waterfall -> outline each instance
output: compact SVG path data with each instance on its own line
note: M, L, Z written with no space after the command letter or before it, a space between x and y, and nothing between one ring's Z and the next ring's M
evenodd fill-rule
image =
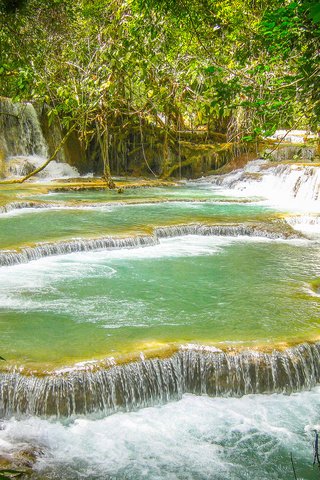
M8 170L12 177L19 177L24 176L30 173L36 169L42 166L46 159L37 155L30 155L26 156L9 157ZM46 168L38 173L36 178L47 179L53 179L65 177L69 178L78 177L79 173L77 169L63 162L59 162L52 160L46 167Z
M184 393L193 393L198 395L221 396L240 396L245 394L266 393L290 393L315 386L320 381L320 344L302 344L282 352L276 351L269 353L246 351L232 354L201 348L195 349L185 348L180 350L170 358L148 360L94 370L72 371L41 376L25 376L18 372L0 373L0 414L6 417L16 414L69 416L75 414L87 414L98 410L108 414L121 410L127 411L142 407L160 404L181 398Z
M267 225L252 225L248 224L224 225L214 225L193 224L189 225L175 225L167 227L157 227L154 232L158 239L165 238L189 235L214 236L227 236L231 237L248 236L263 237L273 239L298 238L291 230L280 229L282 230L277 229L275 225L271 226Z
M210 226L201 224L181 225L155 228L153 235L148 235L134 236L125 238L119 237L102 237L91 239L74 239L67 241L59 241L52 243L42 243L38 244L33 247L24 247L20 251L12 250L0 250L0 266L9 266L24 263L46 257L51 256L68 254L77 252L92 251L106 249L137 248L156 245L163 238L176 237L188 235L215 236L227 236L232 237L251 236L275 239L300 238L299 234L285 228L285 224L280 223L281 230L275 225L267 226L239 224L241 225L214 225Z
M280 140L284 139L286 143L299 144L304 144L306 140L315 139L317 134L313 134L304 130L276 130L274 134L268 138L276 140Z
M13 103L10 99L2 98L0 101L0 157L3 156L6 160L4 165L0 170L4 170L5 177L18 177L26 175L42 165L48 157L48 146L45 140L36 110L31 103ZM70 177L79 175L77 169L66 164L52 161L44 171L37 175L41 178L55 178L68 176Z
M310 201L315 202L320 199L320 167L310 165L288 164L281 164L274 166L268 162L263 160L257 160L249 163L244 169L235 171L229 174L208 177L204 179L200 179L199 182L207 182L224 189L231 189L240 192L247 196L251 196L264 197L270 199L275 203L281 203L285 200L295 200L298 202L303 202Z
M303 224L316 225L320 225L320 216L310 215L304 215L302 216L297 216L287 217L286 220L289 224L293 226Z
M94 239L75 239L68 241L64 241L52 243L48 243L40 244L34 247L29 247L23 248L20 252L12 251L1 251L4 253L0 253L0 266L6 266L24 263L46 257L56 255L68 254L78 252L91 251L105 249L135 248L154 245L157 243L157 239L153 236L146 235L142 236L138 236L125 238L109 237L102 237Z
M314 237L318 238L320 234L320 215L301 215L299 216L292 216L286 217L286 221L294 230L299 231Z
M47 155L47 146L43 136L39 120L36 112L32 104L28 103L14 103L7 99L1 99L0 104L1 115L0 116L0 144L8 157L37 155L45 158Z
M25 201L27 202L12 202L0 207L0 214L8 213L23 209L34 209L53 208L58 208L60 204L52 204L37 202L29 201Z

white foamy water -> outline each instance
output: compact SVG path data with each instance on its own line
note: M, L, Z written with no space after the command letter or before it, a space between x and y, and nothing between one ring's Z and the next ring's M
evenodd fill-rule
M112 212L118 205L84 205L74 206L62 205L64 204L59 205L53 204L46 206L42 204L38 208L37 206L33 207L28 206L20 208L13 208L7 211L0 211L0 217L13 217L28 214L37 214L40 212L49 212L57 211L55 212L64 211L95 211Z
M288 216L286 219L287 223L294 229L301 232L306 234L310 237L317 239L320 237L320 215L301 215L299 216Z
M52 257L46 257L29 263L12 266L7 268L7 272L0 268L0 283L7 287L6 292L11 285L18 289L22 289L36 286L37 287L52 286L55 281L61 281L65 279L76 278L84 278L88 276L92 278L99 277L112 277L117 272L112 268L102 263L100 258L90 253L64 255Z
M314 139L316 138L316 135L306 131L307 130L276 130L274 134L268 138L272 139L281 140L283 139L285 142L289 142L294 144L298 144L305 143L305 140Z
M223 195L233 195L237 197L248 197L266 199L266 204L277 208L283 210L303 212L320 212L320 167L310 165L306 166L297 164L280 164L275 166L264 160L256 160L247 164L243 169L235 171L225 175L208 177L198 181L204 183L211 183L216 193L217 189Z
M7 170L13 178L21 177L42 166L45 162L47 158L37 155L24 155L26 156L9 157ZM58 162L53 160L41 171L32 178L42 181L52 180L60 178L68 178L79 177L79 173L77 169L64 162Z
M298 478L314 479L312 465L313 454L312 445L313 439L312 426L319 421L320 391L317 387L313 391L290 395L250 395L239 398L213 398L185 395L182 400L159 407L146 408L136 412L115 414L104 418L87 418L81 417L62 422L46 420L33 417L18 421L14 419L3 422L3 428L0 432L0 445L8 452L21 449L26 443L42 450L43 454L37 458L35 469L46 478L72 479L146 479L150 480L161 479L172 480L185 479L236 480L250 478L254 480L275 480L292 478L290 451L294 457Z

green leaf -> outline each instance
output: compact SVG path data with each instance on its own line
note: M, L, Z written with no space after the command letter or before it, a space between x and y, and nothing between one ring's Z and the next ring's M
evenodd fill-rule
M309 17L316 23L320 23L320 4L317 4L310 7Z
M253 136L250 135L242 137L242 140L246 142L249 142L253 140L254 138Z

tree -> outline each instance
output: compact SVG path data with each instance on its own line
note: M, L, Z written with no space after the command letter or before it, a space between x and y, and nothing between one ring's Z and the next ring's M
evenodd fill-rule
M270 0L197 0L190 2L183 0L97 0L93 2L86 0L34 0L16 1L8 8L9 2L2 0L0 11L0 43L3 54L0 69L0 94L14 99L43 102L47 105L50 122L57 118L66 134L74 129L86 148L95 143L103 162L106 181L112 186L110 166L110 149L117 139L129 137L129 132L140 132L141 158L152 171L145 154L143 130L150 126L161 131L163 142L163 173L170 171L169 147L181 130L193 130L200 127L226 134L229 141L251 140L273 132L280 125L287 128L302 126L315 129L319 124L319 34L320 16L318 3L314 0Z

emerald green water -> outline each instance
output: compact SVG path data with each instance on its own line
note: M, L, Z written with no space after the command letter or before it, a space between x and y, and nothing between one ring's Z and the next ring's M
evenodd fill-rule
M237 348L243 345L267 347L278 342L288 343L319 337L319 297L311 293L309 282L320 275L318 243L308 241L274 241L260 239L187 236L162 240L158 246L114 251L88 252L46 258L21 265L0 268L0 324L3 354L10 362L39 367L45 364L51 367L110 356L124 357L144 352L157 352L167 348L175 348L182 343L198 343L214 345L233 345ZM23 200L33 199L61 204L61 208L23 209L0 215L0 248L10 249L38 242L107 235L132 235L151 231L154 226L193 223L266 222L276 215L275 211L255 203L228 202L228 198L219 197L212 189L184 185L180 187L126 190L122 195L108 191L92 191L43 194L23 193ZM101 205L114 200L115 204Z
M85 203L92 202L108 202L147 201L172 200L221 200L221 194L204 185L199 185L195 186L188 184L182 184L178 186L146 188L129 188L124 190L119 194L117 190L95 190L95 189L84 191L51 192L48 194L24 194L24 198L29 198L34 200L38 200L60 202L71 202L73 201ZM223 197L225 200L234 201L234 197Z
M35 371L52 370L82 362L109 357L125 361L144 355L167 355L181 344L211 345L225 349L267 349L319 338L320 298L309 283L320 276L320 242L308 240L269 240L261 238L185 236L161 240L159 245L141 248L77 253L44 258L24 264L0 268L0 310L1 354L9 361L3 365L22 367ZM312 480L318 477L318 471L312 468L313 427L319 423L320 387L293 395L247 395L241 398L214 398L185 395L181 401L138 411L59 420L31 417L5 420L0 431L0 446L12 445L13 451L26 443L37 446L41 452L36 461L36 472L29 478L94 479L104 480L109 475L119 479L166 478L279 480L293 478L290 454L293 453L298 478ZM32 199L62 204L60 209L23 209L0 215L0 249L9 249L35 242L105 235L128 235L148 231L157 225L270 221L277 213L258 204L231 202L208 189L185 186L180 188L126 190L122 196L112 192L77 192L34 195L26 188L20 200ZM120 202L125 204L104 206L102 202ZM12 199L18 200L12 188Z
M101 207L91 207L87 209L24 209L0 216L0 248L7 249L30 243L77 237L95 237L105 235L114 235L145 232L154 226L189 223L206 222L239 222L251 220L259 221L270 217L272 211L264 207L258 205L211 203L197 203L181 202L133 205L120 205Z
M317 337L319 330L319 299L307 289L309 279L320 275L319 249L315 244L275 241L188 236L164 240L157 246L128 250L82 253L46 258L26 264L0 269L1 305L0 323L6 358L25 364L47 363L57 365L82 360L137 352L182 343L225 344L258 346L278 342L288 342Z

